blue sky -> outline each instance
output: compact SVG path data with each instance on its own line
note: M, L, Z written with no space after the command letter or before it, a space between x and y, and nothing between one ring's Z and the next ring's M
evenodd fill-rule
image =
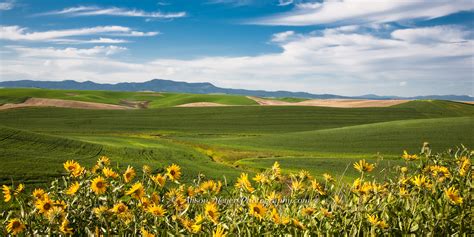
M71 80L110 83L129 81L145 81L156 78L193 82L210 82L218 86L235 88L301 91L347 95L377 94L406 96L436 94L462 94L473 95L474 17L474 2L461 0L442 1L344 0L319 1L309 0L140 0L65 1L53 0L0 0L0 80Z

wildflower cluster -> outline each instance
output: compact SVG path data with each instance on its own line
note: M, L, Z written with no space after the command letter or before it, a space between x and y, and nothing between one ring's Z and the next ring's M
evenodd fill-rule
M2 187L3 201L10 208L0 214L0 235L21 235L25 236L42 235L137 235L146 236L179 235L226 236L271 235L358 235L371 234L460 235L472 232L471 190L472 186L471 152L464 148L435 155L425 151L419 155L411 155L406 152L401 156L407 162L405 167L393 167L395 174L382 181L375 180L371 174L377 166L364 160L354 163L353 168L360 172L360 176L349 184L339 183L328 172L318 179L305 170L295 173L283 173L277 161L269 170L253 175L242 173L233 186L224 182L201 178L189 183L181 183L182 170L176 163L160 170L144 165L140 176L131 165L123 172L111 166L110 158L101 157L91 169L87 169L75 161L68 161L63 164L67 174L61 179L53 181L48 189L36 189L31 193L26 193L23 184Z

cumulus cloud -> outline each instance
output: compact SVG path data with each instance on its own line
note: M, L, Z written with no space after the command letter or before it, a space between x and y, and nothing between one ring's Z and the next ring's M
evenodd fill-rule
M186 12L174 12L170 13L156 12L148 12L141 10L112 7L107 8L94 6L80 6L76 7L66 8L65 9L38 14L36 16L47 15L53 15L78 16L93 16L106 15L111 16L134 17L157 18L169 19L174 18L181 18L186 16Z
M371 93L387 95L472 94L472 66L474 42L467 37L463 38L465 32L459 28L448 26L434 29L440 34L461 31L459 42L453 43L433 39L430 44L420 44L417 37L407 35L420 35L434 30L429 28L413 28L408 34L395 31L385 37L354 31L349 28L323 30L276 42L282 52L265 54L254 56L230 57L205 57L185 60L160 58L139 64L121 60L117 56L107 57L107 50L118 54L124 50L108 48L69 49L68 58L63 57L65 49L42 49L48 52L37 52L32 49L7 48L3 50L15 50L9 56L4 54L2 62L4 66L0 68L0 78L17 79L44 79L57 80L72 79L81 81L88 80L103 82L136 81L144 81L154 78L163 78L186 81L208 81L223 87L276 90L280 89L318 93L331 93L349 95L357 95ZM437 38L438 34L426 34L425 38Z
M13 9L15 5L15 2L13 1L3 1L5 2L0 2L0 11L5 11Z
M291 12L271 16L256 20L250 23L266 25L288 25L292 26L315 25L328 24L369 23L396 22L395 21L414 19L430 19L439 17L462 11L470 11L474 9L474 2L470 0L442 0L434 1L416 0L404 1L382 0L375 1L359 0L326 0L320 3L318 2L301 3L297 4Z
M140 32L134 31L130 28L121 26L100 26L88 28L67 29L63 30L54 30L38 32L29 32L27 28L23 28L19 26L0 26L0 39L16 41L16 40L33 41L53 41L64 38L74 36L94 35L101 34L115 34L123 36L150 36L157 35L159 32Z

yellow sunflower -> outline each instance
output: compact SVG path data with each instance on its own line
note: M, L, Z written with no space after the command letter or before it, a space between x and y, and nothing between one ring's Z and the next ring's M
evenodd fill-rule
M296 193L304 190L304 185L302 181L298 180L292 180L290 187L290 188L292 192L292 193Z
M203 216L199 214L195 218L194 223L191 227L193 233L199 233L202 229L202 223L204 220Z
M417 160L420 158L415 154L412 155L408 154L408 153L405 149L402 156L402 157L404 160L409 161Z
M176 210L182 210L186 208L187 206L187 202L183 195L181 193L177 195L174 198L173 203L175 207Z
M56 206L62 208L63 210L66 209L67 205L64 201L60 200L62 201L57 200L53 202L53 206Z
M10 187L9 187L5 185L2 186L2 190L4 197L4 202L9 202L11 200L12 196L11 190Z
M191 186L189 186L186 191L186 193L188 197L192 197L196 195L196 192L199 192L199 188L195 188Z
M428 167L429 171L431 171L432 176L436 178L438 182L442 182L448 178L452 177L451 176L451 174L448 168L444 166L437 165L433 165Z
M242 173L240 177L238 178L236 183L235 186L236 187L240 189L242 189L251 193L255 190L251 185L250 181L248 179L248 175L246 173Z
M98 195L105 193L108 185L105 179L100 176L98 177L97 177L92 180L91 187L92 191L96 193Z
M35 189L32 194L35 199L43 199L45 195L46 195L44 190L42 189Z
M367 214L367 219L369 223L371 223L372 226L377 227L383 229L388 227L388 226L385 221L381 220L375 215L373 215Z
M153 181L153 182L161 187L164 187L166 180L166 176L164 175L158 174L154 176L150 176L150 177Z
M80 186L79 182L76 182L72 184L66 191L67 196L68 195L72 195L71 196L73 195L79 190Z
M272 173L272 176L275 180L275 178L279 178L281 175L281 170L280 165L276 160L271 169Z
M136 182L126 193L126 195L129 195L134 198L139 199L144 196L145 191L143 186L140 182Z
M201 192L205 193L209 193L216 189L217 184L216 183L216 182L212 180L207 180L209 181L205 181L201 183L199 188Z
M264 184L268 182L268 179L265 174L261 173L257 174L254 178L252 178L255 182L259 183Z
M69 221L66 219L64 219L61 224L60 229L60 231L64 234L73 234L74 229L70 227L69 226Z
M22 192L23 192L24 188L24 184L19 184L17 188L15 190L14 195L17 196Z
M151 172L151 167L148 165L143 165L142 170L144 174L150 174Z
M93 208L93 211L95 215L99 217L101 216L108 211L108 207L106 206L101 206Z
M218 205L214 202L210 202L205 205L205 216L209 218L212 222L216 224L218 223L219 213L217 206Z
M302 209L301 212L303 215L308 216L312 215L317 211L314 208L310 207L306 207Z
M280 216L277 210L275 209L277 208L272 208L271 215L271 217L272 221L276 224L280 224L281 220Z
M323 186L316 180L312 180L311 183L311 189L315 191L320 195L324 195L327 193L324 190Z
M55 206L53 206L50 210L44 213L45 217L49 220L49 222L53 224L56 223L60 223L64 218L65 214L63 208Z
M304 225L299 221L296 219L292 219L292 222L293 226L297 227L297 228L302 230L306 229Z
M35 205L41 215L41 213L46 213L53 208L53 204L52 200L48 199L50 198L46 196L42 199L38 199L35 203Z
M365 159L364 159L357 162L353 164L355 165L353 165L355 169L362 173L363 172L371 172L374 168L374 164L370 164L365 161Z
M155 237L155 235L149 232L143 227L140 229L141 236L144 237Z
M447 189L444 190L445 196L451 203L458 205L463 203L463 198L459 196L459 191L454 188L456 187L449 187L451 188Z
M128 206L121 202L116 204L115 204L112 209L112 212L119 215L120 214L122 214L128 211Z
M118 174L111 169L113 168L106 167L105 166L102 170L103 173L106 178L117 178L118 176Z
M305 170L300 170L298 174L298 177L302 180L308 179L312 179L312 177L309 171Z
M427 188L431 187L431 186L428 179L424 176L423 175L419 175L412 178L411 181L414 185L421 188L421 187L425 187Z
M13 234L11 235L16 235L22 233L26 228L25 224L19 219L18 218L14 218L14 219L9 220L6 228L7 232Z
M97 164L101 166L111 165L110 164L110 159L106 156L102 156L97 160Z
M125 182L128 183L135 177L136 173L133 167L129 166L128 165L127 169L123 175Z
M250 202L249 205L249 211L250 215L252 215L260 219L262 219L264 217L266 210L262 203L258 202Z
M171 164L173 165L167 167L167 174L170 179L170 180L175 181L175 180L179 180L181 176L181 169L178 165L174 164Z
M400 196L405 197L409 195L409 194L408 190L403 187L401 187L400 186L399 191Z
M469 158L465 156L463 156L459 161L459 172L460 176L464 177L469 171L471 167L471 162Z
M70 173L72 176L77 177L81 175L83 173L84 169L85 168L81 167L79 163L75 161L71 160L67 161L66 161L63 165L66 171Z
M226 237L227 235L227 233L226 233L224 228L220 225L218 225L216 229L213 232L212 236L215 237Z
M324 173L323 175L323 179L324 178L326 182L331 182L335 181L333 177L329 174L328 173Z
M149 206L147 210L148 210L148 212L155 216L163 217L166 213L166 211L163 207L162 205L153 204Z

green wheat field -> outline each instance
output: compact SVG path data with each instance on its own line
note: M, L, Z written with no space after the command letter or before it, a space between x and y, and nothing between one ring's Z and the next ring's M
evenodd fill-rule
M428 100L416 100L388 107L372 108L340 108L297 106L261 106L245 96L135 92L85 91L32 89L0 89L0 104L21 103L31 97L82 101L121 105L126 101L148 101L147 107L122 110L93 110L46 107L30 107L0 110L0 184L13 189L23 183L29 196L34 189L59 189L68 187L74 180L65 173L63 164L71 159L90 170L100 157L107 157L116 171L124 171L128 166L133 167L137 177L143 177L142 183L147 184L147 173L167 173L171 164L178 165L182 174L171 187L180 189L179 184L200 186L203 180L219 180L229 196L237 195L233 185L236 181L245 194L247 182L256 187L259 180L251 178L258 174L270 177L269 168L278 163L281 168L281 177L287 177L279 189L275 187L269 188L283 192L289 184L291 190L300 177L308 188L313 178L322 183L333 201L339 187L351 186L356 178L361 178L361 171L353 167L361 159L376 167L370 174L374 181L394 180L400 175L399 168L404 167L422 172L418 162L407 164L402 157L404 149L409 154L418 154L424 142L429 142L431 154L454 154L443 152L472 148L474 144L474 105L460 102ZM350 227L349 220L337 220L339 227L332 229L324 226L309 228L304 227L323 224L288 217L289 227L276 227L264 222L266 214L250 212L249 217L262 222L261 226L237 222L234 227L229 221L238 214L221 210L221 215L215 219L211 216L199 226L199 232L172 224L181 215L168 209L165 219L138 219L155 223L156 229L148 228L161 235L212 234L217 221L219 230L239 235L273 233L298 235L340 235L344 229L353 234L362 233L382 234L386 231L397 234L420 234L435 233L438 229L421 225L420 219L412 219L419 224L406 227L389 226L399 222L386 217L390 212L373 215L369 218L364 213L354 219L364 224ZM82 235L100 232L106 234L149 233L139 226L115 229L103 226L77 233ZM459 225L463 225L470 214L465 213L458 224L444 222L446 233L460 234L473 229L464 226L456 231ZM212 107L175 107L184 103L211 102L232 106ZM115 202L134 202L111 193L118 196L106 196ZM81 213L76 215L76 226L88 226L91 222L79 222ZM337 183L330 185L329 180L324 181L323 174L330 174ZM268 194L264 186L258 186L254 194ZM193 210L189 210L190 222L201 209ZM210 204L204 208L207 216L214 207ZM130 184L113 184L125 190ZM274 100L301 101L292 97ZM5 209L13 204L2 202L0 206ZM470 197L464 197L464 205L469 205ZM337 213L334 205L327 210ZM270 207L265 207L265 212L270 215ZM299 207L286 207L296 212ZM92 185L88 180L80 186ZM135 184L131 189L140 190ZM144 164L152 170L143 169ZM250 182L241 173L246 173ZM345 201L349 202L350 191ZM84 205L75 199L74 203Z

